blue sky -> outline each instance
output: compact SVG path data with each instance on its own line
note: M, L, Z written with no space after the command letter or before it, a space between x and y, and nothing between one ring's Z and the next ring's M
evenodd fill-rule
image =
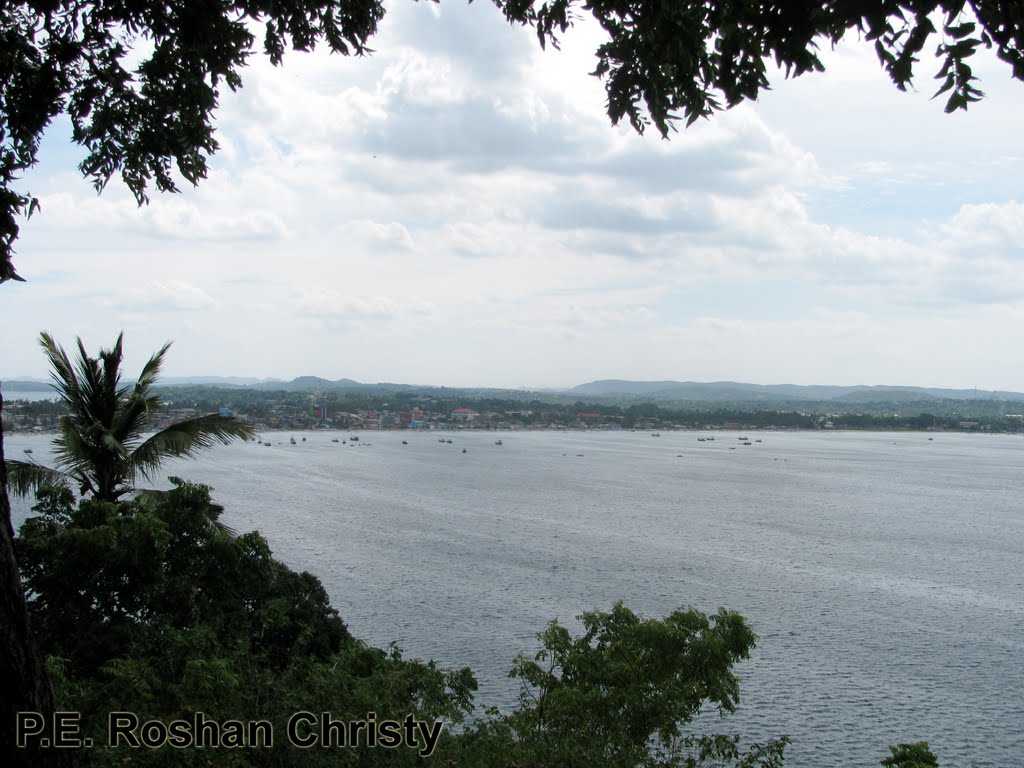
M69 144L67 125L55 123L25 187L42 200L42 212L24 226L15 263L28 284L5 285L0 314L6 327L0 376L45 376L36 337L45 328L69 347L79 334L94 351L124 330L129 371L171 338L166 375L317 376L467 386L566 386L597 378L740 380L762 383L907 384L1024 391L1024 362L1015 352L1024 315L1024 200L1024 151L1016 135L1024 121L1024 89L993 56L980 56L974 68L988 97L965 113L944 115L942 99L933 100L935 61L918 64L917 92L899 93L881 71L870 45L851 39L824 55L827 72L786 82L779 74L757 104L746 104L663 139L608 123L601 83L590 75L600 32L584 24L568 32L561 51L541 51L531 30L510 27L490 4L391 4L369 59L288 54L281 69L255 59L238 94L223 94L218 123L219 152L205 183L139 208L116 180L99 198L74 169L82 152Z

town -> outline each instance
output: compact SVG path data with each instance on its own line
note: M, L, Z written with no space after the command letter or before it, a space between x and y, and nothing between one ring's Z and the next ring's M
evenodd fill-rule
M378 393L270 391L204 386L176 386L160 390L165 406L152 423L158 429L175 421L215 412L249 421L257 431L305 430L369 431L388 430L631 430L656 432L666 430L899 430L1024 433L1024 415L1004 412L1015 404L1003 402L933 400L921 403L859 404L857 409L842 410L835 402L766 407L748 403L657 403L609 398L584 401L557 394L521 393L506 397L443 389ZM51 400L20 400L15 397L4 403L4 432L57 432L64 406Z

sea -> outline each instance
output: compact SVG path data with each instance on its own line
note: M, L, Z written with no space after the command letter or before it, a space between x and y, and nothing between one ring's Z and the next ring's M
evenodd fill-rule
M748 742L790 735L786 765L816 768L877 766L897 742L928 741L943 767L1024 767L1024 436L930 433L796 432L623 432L267 433L262 441L219 446L196 460L168 462L165 473L211 485L229 526L262 531L279 559L319 577L353 634L377 646L396 642L407 656L475 670L480 686L477 704L514 708L520 687L506 676L516 655L538 652L537 635L553 618L576 630L581 611L610 608L618 600L646 617L664 617L677 608L734 609L745 616L760 638L752 657L738 665L742 702L733 716L707 712L690 727L695 731L739 734ZM9 434L4 443L11 459L31 447L34 459L47 462L50 437ZM15 501L15 523L29 512L27 502Z

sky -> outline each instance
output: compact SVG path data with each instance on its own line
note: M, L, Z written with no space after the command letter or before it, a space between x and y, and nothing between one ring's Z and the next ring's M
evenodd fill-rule
M973 66L987 99L949 116L932 77L941 64L927 56L917 66L916 91L901 94L883 73L871 46L852 35L822 56L827 72L789 80L776 72L771 92L663 139L608 122L602 83L591 75L601 31L583 23L566 33L561 50L541 50L532 30L510 26L490 3L390 3L369 58L289 53L280 69L255 56L239 92L222 94L216 133L221 146L206 181L140 207L116 178L99 197L75 167L83 156L63 118L49 129L38 164L20 185L39 198L43 209L23 225L14 264L28 282L0 288L0 377L47 376L37 334L47 329L68 349L79 335L93 354L125 333L126 372L133 375L169 339L165 376L320 377L454 386L563 387L603 378L814 384L889 384L1024 391L1024 358L1018 347L1024 316L1024 143L1024 88L992 54L980 54Z

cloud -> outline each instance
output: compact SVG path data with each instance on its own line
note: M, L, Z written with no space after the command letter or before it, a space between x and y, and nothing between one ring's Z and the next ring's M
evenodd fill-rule
M170 279L152 280L145 288L127 290L115 295L100 297L98 305L122 312L192 312L206 310L215 307L217 303L207 292L193 284L182 280Z
M28 288L4 286L7 327L30 315L69 337L80 331L105 341L125 326L151 347L172 336L189 372L232 374L256 359L266 368L244 373L287 378L319 366L319 375L445 383L571 383L608 376L833 381L848 375L882 381L899 372L937 377L920 383L951 384L956 369L930 360L930 349L1000 371L1004 387L1016 376L1024 390L1024 366L979 351L978 338L1002 339L1024 304L1024 210L1018 201L1024 156L1014 128L1022 122L1019 93L993 81L991 97L966 115L942 116L939 103L892 89L868 44L823 51L829 72L796 80L776 79L759 101L714 116L665 139L609 126L602 83L589 75L604 31L586 22L566 34L561 51L541 51L531 30L510 27L492 4L438 6L428 3L391 7L369 58L289 53L280 69L255 56L240 92L223 94L217 133L223 148L204 183L140 209L115 180L99 199L75 174L69 151L43 154L71 165L43 163L28 180L44 210L24 226L18 257ZM28 375L39 365L33 329L12 333L3 364Z

